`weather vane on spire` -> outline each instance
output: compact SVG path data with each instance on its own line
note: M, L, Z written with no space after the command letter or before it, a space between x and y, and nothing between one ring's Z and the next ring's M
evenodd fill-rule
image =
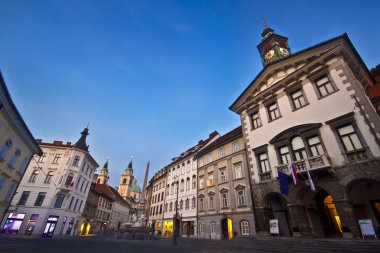
M264 29L266 29L268 27L266 21L265 17L264 19L263 17Z

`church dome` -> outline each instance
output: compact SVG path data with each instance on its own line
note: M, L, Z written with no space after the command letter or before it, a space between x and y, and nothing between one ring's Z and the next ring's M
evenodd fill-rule
M141 192L141 188L137 185L136 184L132 187L132 191L135 192Z

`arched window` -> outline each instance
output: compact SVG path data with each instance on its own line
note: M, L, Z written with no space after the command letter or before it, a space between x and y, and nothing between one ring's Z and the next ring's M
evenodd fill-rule
M304 143L301 137L297 136L292 139L291 143L294 155L295 160L298 161L307 158L306 152L305 148Z
M168 203L165 204L164 212L168 212Z
M192 189L195 189L196 187L196 175L193 175L192 178Z
M185 202L185 209L188 210L189 208L190 199L189 201L188 197Z
M190 190L190 179L191 178L187 177L186 182L186 191Z
M248 221L244 220L240 222L241 234L242 235L249 235L249 225Z
M35 182L36 179L39 173L39 171L38 170L34 170L31 175L30 180L29 178L29 182Z
M179 210L182 210L183 208L183 200L181 198L180 203Z
M52 172L51 170L47 175L45 179L44 183L50 183L52 178L54 174L53 170Z
M127 183L127 179L125 177L123 180L123 184L126 184Z
M173 203L171 201L169 207L169 212L172 212L173 208Z

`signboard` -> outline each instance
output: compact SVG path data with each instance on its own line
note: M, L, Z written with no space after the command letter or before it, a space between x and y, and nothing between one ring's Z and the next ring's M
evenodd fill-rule
M360 228L363 239L364 238L367 236L368 237L375 237L376 239L376 235L373 224L371 219L364 219L359 221L358 220Z
M269 220L270 235L271 234L279 235L279 232L278 219L273 219Z

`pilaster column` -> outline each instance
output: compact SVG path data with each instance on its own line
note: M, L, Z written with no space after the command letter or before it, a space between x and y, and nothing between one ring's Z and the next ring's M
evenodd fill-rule
M288 204L289 215L290 219L290 228L293 233L292 228L294 227L298 227L300 232L302 236L310 236L312 235L311 230L304 205L298 205Z

